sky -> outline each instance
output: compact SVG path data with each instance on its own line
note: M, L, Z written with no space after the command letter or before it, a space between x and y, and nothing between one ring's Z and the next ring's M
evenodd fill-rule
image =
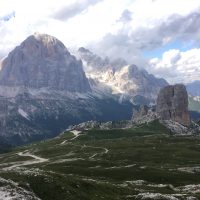
M121 57L125 59L129 64L135 64L158 77L164 78L170 83L187 83L196 80L200 80L200 0L0 0L0 59L3 59L13 48L21 43L27 37L35 32L45 33L56 37L64 43L67 48L75 50L82 46L88 48L92 51L101 56L107 56L113 59Z

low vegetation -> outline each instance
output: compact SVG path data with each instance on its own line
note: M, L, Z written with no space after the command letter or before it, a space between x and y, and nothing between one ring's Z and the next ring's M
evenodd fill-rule
M76 139L73 133L67 132L54 139L49 140L22 147L6 154L1 154L0 161L1 168L0 173L0 177L7 180L12 180L25 190L33 192L39 198L44 200L77 199L90 199L94 200L105 199L113 200L120 199L190 199L200 199L200 137L187 136L175 137L162 125L157 120L152 123L141 125L134 129L92 130L83 131ZM46 160L38 162L28 163L27 161L33 161L38 158L33 159L32 154ZM5 183L1 183L1 187L5 186ZM20 166L20 165L26 162L27 164ZM30 153L26 156L26 152Z

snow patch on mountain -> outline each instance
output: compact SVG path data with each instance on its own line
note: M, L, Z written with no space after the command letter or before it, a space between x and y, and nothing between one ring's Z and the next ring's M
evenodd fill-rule
M192 98L195 99L193 100L200 102L200 96L196 96Z
M18 112L20 115L28 120L30 120L29 116L25 111L20 108L18 108Z

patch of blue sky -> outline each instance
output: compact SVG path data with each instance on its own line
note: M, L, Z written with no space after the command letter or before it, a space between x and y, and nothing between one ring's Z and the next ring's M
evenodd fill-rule
M193 48L196 48L197 47L194 41L186 42L184 42L179 40L175 40L167 44L157 48L153 49L154 50L143 51L143 56L148 59L155 58L155 57L160 58L162 57L163 53L172 49L177 49L181 51L182 52L189 50Z
M0 16L0 21L8 21L12 18L15 17L15 12L14 11L6 15L2 16Z

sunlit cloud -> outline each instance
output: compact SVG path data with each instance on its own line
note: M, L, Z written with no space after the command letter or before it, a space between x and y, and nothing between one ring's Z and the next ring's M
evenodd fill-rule
M83 46L103 56L108 56L112 58L121 57L127 60L127 62L136 64L154 72L159 76L164 75L165 68L161 67L156 71L156 65L158 69L158 63L169 62L177 62L178 56L171 60L167 60L170 56L161 58L157 55L153 55L150 62L143 54L157 50L162 49L161 55L174 49L178 50L182 57L182 52L194 49L198 49L200 44L200 0L175 0L171 1L155 0L118 0L96 0L92 1L86 0L50 0L46 1L36 0L0 0L0 58L5 56L17 45L27 37L35 32L47 33L56 37L62 41L67 47L75 49L81 46ZM149 63L154 59L152 58L156 58L160 61L151 69ZM177 72L186 73L185 71L177 67ZM191 69L187 71L192 75L195 71ZM168 76L173 76L173 81L177 80L174 74ZM172 45L178 42L180 46Z

